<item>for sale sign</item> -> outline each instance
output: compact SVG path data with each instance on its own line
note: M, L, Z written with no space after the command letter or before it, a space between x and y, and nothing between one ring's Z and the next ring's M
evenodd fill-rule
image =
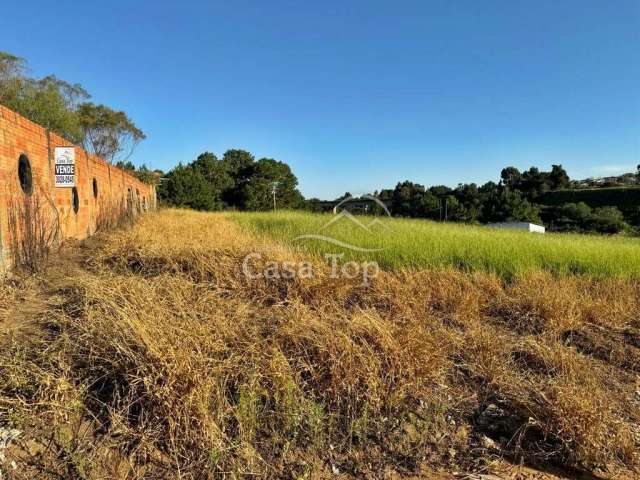
M55 147L55 187L75 187L75 147Z

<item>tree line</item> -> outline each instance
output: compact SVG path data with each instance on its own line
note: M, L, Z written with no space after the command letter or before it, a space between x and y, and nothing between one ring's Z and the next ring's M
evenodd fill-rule
M225 152L221 159L211 152L204 152L193 161L185 165L181 163L166 174L158 188L158 197L168 205L211 211L229 208L260 211L274 209L274 197L277 208L295 209L304 207L304 198L297 188L298 180L286 163L270 158L261 158L257 160L249 151L238 149L230 149Z
M640 226L640 208L626 217L615 205L591 208L585 202L545 205L540 202L546 193L570 188L573 184L566 171L561 165L553 165L549 172L533 167L521 173L516 167L503 168L498 183L491 181L479 186L474 183L460 184L454 188L442 185L427 187L407 180L398 184L392 189L383 189L372 194L388 205L393 216L471 223L482 223L524 221L542 224L555 231L567 231L617 233ZM202 210L219 210L228 208L259 211L274 209L274 193L277 208L319 210L327 207L317 199L305 199L299 191L297 178L286 163L269 158L256 159L249 151L237 149L226 150L221 158L210 152L204 152L189 164L180 164L166 174L158 189L158 196L165 204ZM381 208L373 205L369 213L382 213ZM348 192L335 201L352 196Z
M615 233L640 227L640 207L626 216L615 205L592 208L584 202L555 205L544 205L543 200L545 193L571 188L572 182L562 165L553 165L550 171L542 171L534 166L523 172L512 166L502 169L498 183L490 181L480 186L474 183L460 184L455 188L440 185L426 188L422 185L409 181L399 182L394 189L384 189L373 194L389 205L393 216L433 219L470 223L516 222L521 221L544 224L553 231L567 231ZM313 209L313 201L307 205Z

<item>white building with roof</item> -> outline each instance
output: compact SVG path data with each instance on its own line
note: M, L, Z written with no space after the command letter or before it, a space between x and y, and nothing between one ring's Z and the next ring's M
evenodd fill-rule
M496 228L528 231L535 233L540 233L544 234L546 230L544 226L539 225L528 222L502 222L498 223L491 223L486 226Z

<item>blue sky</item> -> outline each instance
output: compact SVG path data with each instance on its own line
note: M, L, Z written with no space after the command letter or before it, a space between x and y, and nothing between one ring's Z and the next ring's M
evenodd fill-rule
M291 164L304 195L332 198L345 192L364 193L408 179L427 185L495 180L504 165L548 167L559 162L576 178L630 171L640 162L640 3L636 0L564 0L320 1L173 1L45 2L33 0L23 2L4 2L0 22L0 49L28 58L34 76L50 74L81 84L93 94L93 101L126 110L149 137L136 151L134 161L166 170L207 150L220 155L228 148L246 148L259 157L273 157Z

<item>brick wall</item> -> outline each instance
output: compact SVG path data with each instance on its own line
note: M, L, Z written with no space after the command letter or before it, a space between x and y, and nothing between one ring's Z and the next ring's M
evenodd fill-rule
M32 199L37 199L56 220L60 227L61 239L72 238L82 239L94 233L101 216L107 212L128 205L142 211L141 205L146 205L147 209L156 209L156 193L154 187L144 183L96 156L89 154L79 147L75 146L76 176L75 180L79 198L79 208L76 214L73 208L71 188L56 188L54 180L54 147L59 146L73 146L70 142L0 105L0 272L9 268L11 259L9 210L18 202L23 201L25 195L20 184L18 172L19 157L26 154L32 171L33 187ZM97 199L94 195L94 178L97 186Z

